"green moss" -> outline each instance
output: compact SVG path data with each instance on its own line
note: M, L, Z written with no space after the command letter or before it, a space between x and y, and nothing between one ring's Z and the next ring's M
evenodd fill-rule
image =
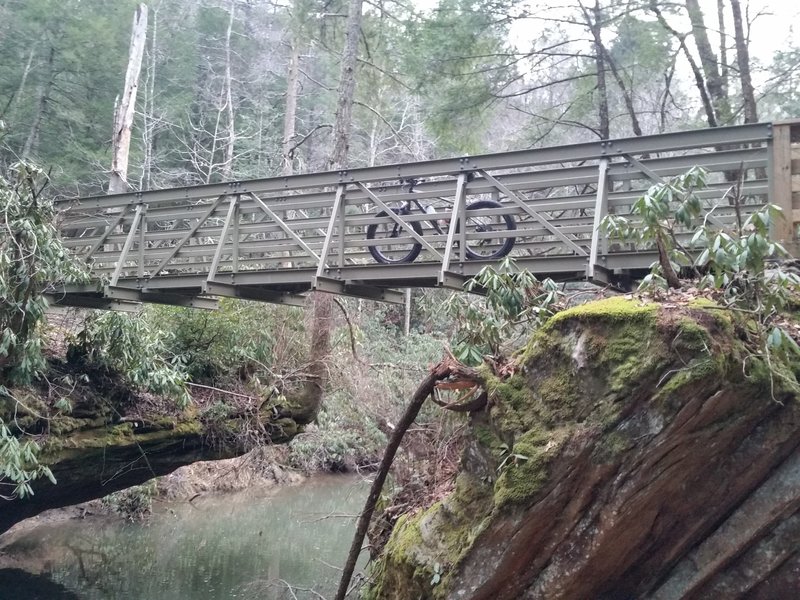
M493 452L498 452L503 444L502 440L493 429L486 425L478 425L472 427L472 434L480 445Z
M520 503L528 501L542 488L548 477L548 468L551 461L558 453L572 431L572 427L566 426L555 430L533 429L526 432L515 443L506 463L501 468L501 472L494 486L494 501L496 509L511 503Z
M653 321L659 309L659 304L630 299L622 295L602 300L579 305L560 312L553 316L545 325L545 329L552 329L560 324L570 320L612 321L617 323L621 322L628 323L632 322Z
M693 351L701 351L709 349L710 335L708 329L692 318L686 317L680 317L678 324L678 332L671 344L674 350L678 345L683 349Z
M622 455L634 446L634 442L630 437L619 431L614 430L605 434L595 447L592 456L594 462L600 464L610 463L615 461Z
M389 598L435 598L431 582L435 561L432 557L419 554L425 549L420 528L420 524L425 515L438 509L438 503L426 511L415 516L403 515L399 518L385 547L381 560L372 568L374 583L361 595L366 599Z
M86 425L86 421L63 415L53 418L50 422L50 433L54 435L64 435L77 430Z
M454 492L444 501L438 502L415 516L403 515L397 521L380 560L372 569L374 584L363 594L362 598L390 598L403 599L410 598L443 599L448 597L448 576L453 572L463 556L467 553L485 524L494 504L492 485L463 471L457 478ZM435 564L440 565L442 579L438 585L431 585Z

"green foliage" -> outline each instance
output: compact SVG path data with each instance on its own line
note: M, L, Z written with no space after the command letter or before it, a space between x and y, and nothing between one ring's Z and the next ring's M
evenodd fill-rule
M666 251L663 262L654 264L652 274L644 282L645 286L656 284L666 287L664 268L671 268L675 273L681 268L692 264L693 259L689 251L680 244L677 235L680 231L693 228L703 213L703 204L694 192L705 187L708 173L702 167L694 167L685 173L659 184L652 185L644 195L635 201L631 208L632 218L615 215L606 215L601 224L601 228L609 237L633 243L645 247L655 244L659 252Z
M181 356L174 356L169 360L166 346L167 340L173 335L170 331L155 328L141 315L133 316L123 313L107 312L88 317L82 330L71 340L68 355L80 357L88 363L120 373L133 385L175 399L181 407L185 407L190 399L186 387L187 376Z
M42 371L44 360L41 351L41 340L37 329L48 303L42 295L54 285L84 281L86 273L69 259L59 237L55 224L55 213L52 203L42 198L41 193L47 182L47 176L34 166L18 162L10 168L9 179L0 175L0 213L2 220L0 235L0 337L0 377L14 384L27 384Z
M490 266L485 267L464 286L467 291L482 291L486 298L478 299L462 294L454 294L444 303L444 311L458 321L458 328L454 337L453 350L455 357L468 366L480 364L484 355L499 355L503 348L513 344L520 334L528 334L531 327L538 327L558 310L563 295L556 284L550 278L540 281L528 271L518 270L512 258L506 257L496 269Z
M342 392L334 392L327 397L325 405L318 415L316 426L309 427L307 431L296 436L290 444L290 460L292 465L307 472L322 471L342 471L373 464L385 445L386 439L373 420L361 408L354 404L350 395Z
M517 75L513 65L516 61L505 40L508 22L497 16L511 8L508 2L485 2L476 10L475 3L465 0L442 0L431 18L409 21L405 46L406 52L405 68L415 80L428 108L428 122L443 149L461 152L473 152L485 150L485 142L478 138L488 124L485 120L491 113L485 109L494 99L493 92L506 86Z
M47 477L53 484L57 483L50 469L38 462L39 445L34 441L29 439L21 442L19 438L13 435L4 422L0 419L0 490L11 486L12 490L10 494L0 492L0 498L9 499L16 497L22 498L34 494L29 483L40 477ZM0 386L0 394L5 394L6 390Z
M677 272L680 265L691 265L695 273L700 274L699 287L712 291L725 306L752 316L749 329L754 352L751 358L763 361L767 364L773 398L776 377L792 389L799 389L791 364L800 356L800 348L791 336L776 321L782 311L800 295L800 275L782 270L776 260L789 255L783 247L771 239L770 228L774 219L783 217L778 206L768 205L752 210L745 219L738 197L732 197L737 219L732 227L720 228L712 226L695 191L705 186L706 173L697 166L685 174L650 188L646 194L634 203L631 211L642 220L633 221L617 216L606 217L601 225L611 237L634 242L661 241L659 251L668 253L671 265ZM652 272L642 283L642 288L663 287L662 264L654 265ZM680 230L693 232L688 249L680 243L677 234Z
M770 315L786 306L800 287L800 278L794 273L769 268L774 259L789 256L781 244L772 241L770 234L771 221L783 217L780 208L774 205L767 205L751 214L743 223L730 232L711 229L705 226L697 228L691 243L705 248L695 263L709 271L701 280L702 285L724 291L725 298L735 304L747 307Z
M221 299L218 310L206 311L166 306L149 306L144 317L152 329L171 332L164 339L164 345L170 355L179 356L192 380L216 380L237 378L241 373L270 375L272 371L290 370L298 365L303 359L304 331L301 310L233 299Z

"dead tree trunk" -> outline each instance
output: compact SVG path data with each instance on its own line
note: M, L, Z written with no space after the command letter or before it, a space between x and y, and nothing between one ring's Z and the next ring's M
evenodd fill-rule
M158 62L158 16L160 3L153 8L151 35L149 50L149 62L146 72L144 107L144 122L142 130L142 140L144 155L139 189L148 190L152 187L152 176L155 159L157 130L158 124L155 114L155 84Z
M135 111L135 105L147 31L147 20L148 10L146 4L140 4L134 15L128 63L123 93L117 104L114 117L114 128L112 142L112 162L109 189L109 193L122 193L128 191L127 176L132 128Z
M235 131L235 116L233 104L232 85L231 52L231 39L236 7L235 0L231 0L229 11L229 19L226 32L225 45L225 108L227 124L227 133L225 141L224 156L221 172L223 180L230 180L233 170L234 151L236 138Z

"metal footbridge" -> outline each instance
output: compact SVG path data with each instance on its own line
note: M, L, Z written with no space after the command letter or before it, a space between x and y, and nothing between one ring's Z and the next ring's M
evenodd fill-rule
M598 226L607 213L625 215L648 187L697 165L709 171L708 186L697 193L708 209L708 219L720 227L733 226L737 209L748 214L768 201L782 207L785 219L774 226L773 236L794 250L800 205L800 121L742 125L475 156L74 199L58 201L62 239L72 253L91 264L92 283L54 290L50 302L59 305L126 310L144 301L212 309L221 295L292 305L303 304L307 292L315 290L387 301L402 301L401 288L441 286L459 288L488 264L497 264L499 251L513 238L510 254L519 265L539 277L612 283L644 273L655 259L655 250L607 240ZM420 251L412 262L404 262L408 248ZM376 262L375 252L388 263Z

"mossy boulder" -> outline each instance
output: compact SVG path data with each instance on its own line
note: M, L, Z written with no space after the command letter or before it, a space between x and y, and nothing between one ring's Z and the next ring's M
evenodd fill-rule
M471 436L464 453L454 492L440 503L399 520L375 568L375 579L364 596L371 599L440 598L488 599L539 598L668 598L659 591L692 549L708 540L727 518L732 518L792 456L800 442L800 407L794 394L769 379L768 371L752 366L758 359L737 335L732 316L712 305L667 305L619 297L568 309L552 318L518 355L516 373L505 379L488 377L488 408L470 416ZM749 536L740 536L724 554L731 560L680 584L698 590L745 572L736 552L759 549L763 532L783 528L788 515L775 511ZM765 560L767 580L750 576L750 587L770 579L773 593L786 578L781 557ZM790 496L800 507L800 484ZM766 547L759 556L771 556Z

